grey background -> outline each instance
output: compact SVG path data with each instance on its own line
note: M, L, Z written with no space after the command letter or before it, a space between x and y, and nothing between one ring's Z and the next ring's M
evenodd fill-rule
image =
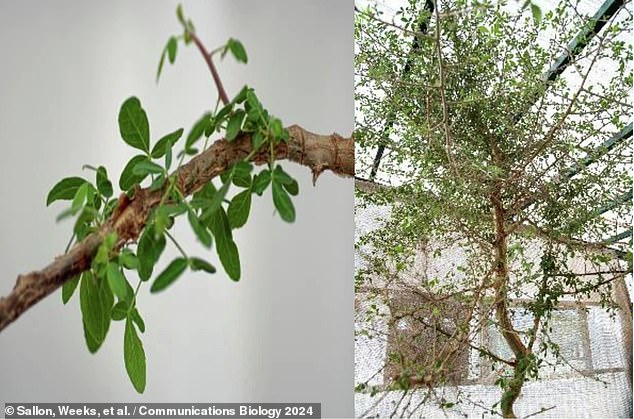
M144 395L135 394L123 366L123 324L114 322L103 347L93 357L85 348L77 297L63 307L59 291L36 305L0 334L0 401L155 402L323 402L323 415L351 417L353 410L353 181L325 173L313 189L309 170L287 162L282 165L300 181L300 196L296 199L297 223L289 226L275 214L269 193L254 201L250 222L235 234L242 260L243 279L235 284L224 275L188 274L162 294L150 295L146 284L140 292L139 307L148 327L142 338L148 360L148 384ZM116 121L120 104L131 95L137 95L148 113L152 141L181 126L188 131L194 121L215 103L216 95L207 69L195 48L179 48L176 66L166 65L158 87L154 81L158 60L169 34L180 34L173 1L66 1L46 2L1 0L0 5L0 168L0 193L3 201L0 210L0 295L9 293L18 274L42 268L64 249L72 229L71 222L54 223L65 204L44 205L47 192L62 176L94 176L80 167L84 164L105 165L116 185L120 171L134 152L120 140ZM194 21L200 38L213 49L232 37L242 40L250 57L247 67L228 58L217 66L231 97L246 83L254 87L264 104L287 124L297 123L314 132L350 134L353 123L353 50L352 1L233 1L184 1L184 10ZM217 259L197 243L186 224L176 224L174 233L191 254ZM169 246L160 264L165 265L177 251Z

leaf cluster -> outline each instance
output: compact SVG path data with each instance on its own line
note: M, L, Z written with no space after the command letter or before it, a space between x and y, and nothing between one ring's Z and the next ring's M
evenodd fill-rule
M138 309L138 293L143 283L154 279L150 288L151 293L161 292L174 284L188 270L215 273L217 268L205 257L191 256L176 240L170 232L178 216L185 216L195 236L206 251L214 248L224 270L232 280L238 281L242 274L238 247L233 237L233 231L244 226L249 218L253 195L262 196L270 186L274 206L285 222L295 221L295 211L291 197L299 194L298 182L276 163L275 148L281 142L288 141L289 135L281 121L266 110L252 88L245 86L228 104L203 114L193 125L185 137L183 128L176 129L153 141L148 117L139 99L133 96L123 102L117 115L121 140L140 152L127 162L119 177L120 198L113 198L114 190L105 167L84 166L96 173L94 183L82 177L67 177L56 183L47 195L46 206L56 201L70 201L70 207L62 212L57 220L76 215L70 246L92 234L100 235L102 239L89 270L63 284L62 297L64 305L70 300L78 286L85 340L90 353L96 352L104 342L112 321L125 321L124 346L124 365L135 390L142 394L146 385L146 359L139 333L145 333L145 323ZM178 186L177 175L186 158L205 151L209 140L217 132L229 143L244 135L251 136L252 150L245 158L230 165L220 178L221 187L209 182L188 198ZM143 186L161 194L160 203L151 210L137 244L120 240L114 232L104 234L106 222L118 211L123 211ZM183 35L170 37L161 55L157 75L158 81L166 56L170 63L175 62L179 42L190 43L194 32L193 22L185 18L179 5L176 16L183 27ZM217 50L224 56L228 51L240 62L247 63L247 54L239 40L231 39ZM169 241L178 249L180 256L172 260L155 276L155 269ZM269 156L268 165L257 173L250 159L261 152ZM229 200L229 192L232 187L239 189ZM135 274L139 279L135 286L130 282ZM200 149L200 140L205 137L204 145Z

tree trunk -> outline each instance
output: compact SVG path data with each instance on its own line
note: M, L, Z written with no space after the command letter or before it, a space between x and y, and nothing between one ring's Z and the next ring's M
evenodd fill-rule
M526 376L527 363L522 361L528 354L528 350L513 327L508 308L508 289L509 281L508 258L508 239L505 222L505 212L501 200L500 187L491 196L491 202L493 206L496 238L494 244L496 263L494 288L495 292L495 302L496 318L502 335L515 356L514 377L508 383L501 400L501 406L503 417L508 418L515 418L516 416L513 411L513 404L519 396Z

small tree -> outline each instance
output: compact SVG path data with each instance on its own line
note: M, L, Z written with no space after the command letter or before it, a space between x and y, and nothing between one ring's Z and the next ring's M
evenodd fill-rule
M118 197L105 167L83 167L94 172L94 181L75 176L64 178L53 186L46 199L47 206L56 201L70 201L70 206L58 219L76 216L69 245L64 254L43 269L19 276L12 293L0 299L0 332L29 308L61 286L63 303L67 303L78 290L86 345L91 353L98 351L107 337L112 321L125 321L124 354L125 368L136 391L142 393L146 386L146 359L139 332L145 332L145 324L137 305L141 287L154 276L150 292L161 292L171 285L187 270L215 273L217 269L204 257L197 257L177 242L171 232L176 217L183 216L204 248L214 250L228 276L236 282L241 278L240 254L232 233L247 224L253 196L271 196L277 213L285 222L294 223L295 213L292 198L299 193L299 184L283 168L279 161L285 159L310 167L314 182L325 169L350 178L354 165L352 139L336 135L316 135L296 125L286 127L262 105L253 88L245 86L232 98L226 92L215 65L215 60L232 58L245 65L249 59L241 41L232 39L210 52L200 39L192 22L178 6L176 16L183 30L178 34L169 37L158 62L157 82L168 62L174 64L180 47L196 46L210 72L218 93L215 109L204 112L187 134L182 127L155 139L150 137L149 119L138 98L130 97L122 103L117 117L121 139L139 152L126 165L119 177L118 185L121 191ZM160 273L153 272L169 241L181 253ZM230 198L228 192L232 187L240 190ZM221 181L219 188L211 181L218 177ZM216 135L224 137L214 142L209 140ZM132 285L132 274L140 279Z
M422 331L389 356L399 367L390 388L406 391L423 384L431 388L451 383L457 360L470 348L489 360L496 369L503 366L496 382L502 390L499 407L503 417L514 417L513 405L527 379L537 379L549 353L564 362L548 332L554 312L563 299L583 300L593 294L609 310L617 308L611 293L614 282L631 269L622 259L631 260L631 254L614 250L607 238L614 234L614 222L629 230L632 180L629 171L631 148L622 138L632 109L628 96L632 86L632 48L626 39L631 23L631 13L615 13L596 36L576 40L588 44L572 53L571 39L594 23L567 1L544 13L531 4L532 14L517 13L509 5L461 0L413 2L396 12L399 23L384 18L376 6L358 11L356 23L357 109L358 175L378 162L370 160L377 147L390 150L380 163L377 180L392 183L391 187L375 187L371 193L357 192L364 204L387 204L392 214L383 226L360 241L373 249L357 279L357 289L368 287L389 306L394 322L403 316L385 294L405 290L418 301L407 314L417 320ZM447 272L431 278L416 270L416 261L423 250L436 257L452 252L459 255ZM510 357L501 357L479 344L477 331L493 324L510 350ZM521 311L533 319L530 327L519 328L512 319ZM414 363L406 353L427 344L427 356ZM555 73L557 60L567 55L570 60L564 73ZM583 270L571 266L572 259L583 262ZM360 382L358 390L365 391L368 385ZM611 217L599 216L609 210Z

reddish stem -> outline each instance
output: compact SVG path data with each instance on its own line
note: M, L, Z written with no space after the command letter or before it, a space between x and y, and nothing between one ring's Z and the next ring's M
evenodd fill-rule
M221 80L213 62L210 54L195 33L191 32L190 31L189 35L196 45L200 51L204 58L210 70L219 94L221 100L225 105L229 103L229 100Z

